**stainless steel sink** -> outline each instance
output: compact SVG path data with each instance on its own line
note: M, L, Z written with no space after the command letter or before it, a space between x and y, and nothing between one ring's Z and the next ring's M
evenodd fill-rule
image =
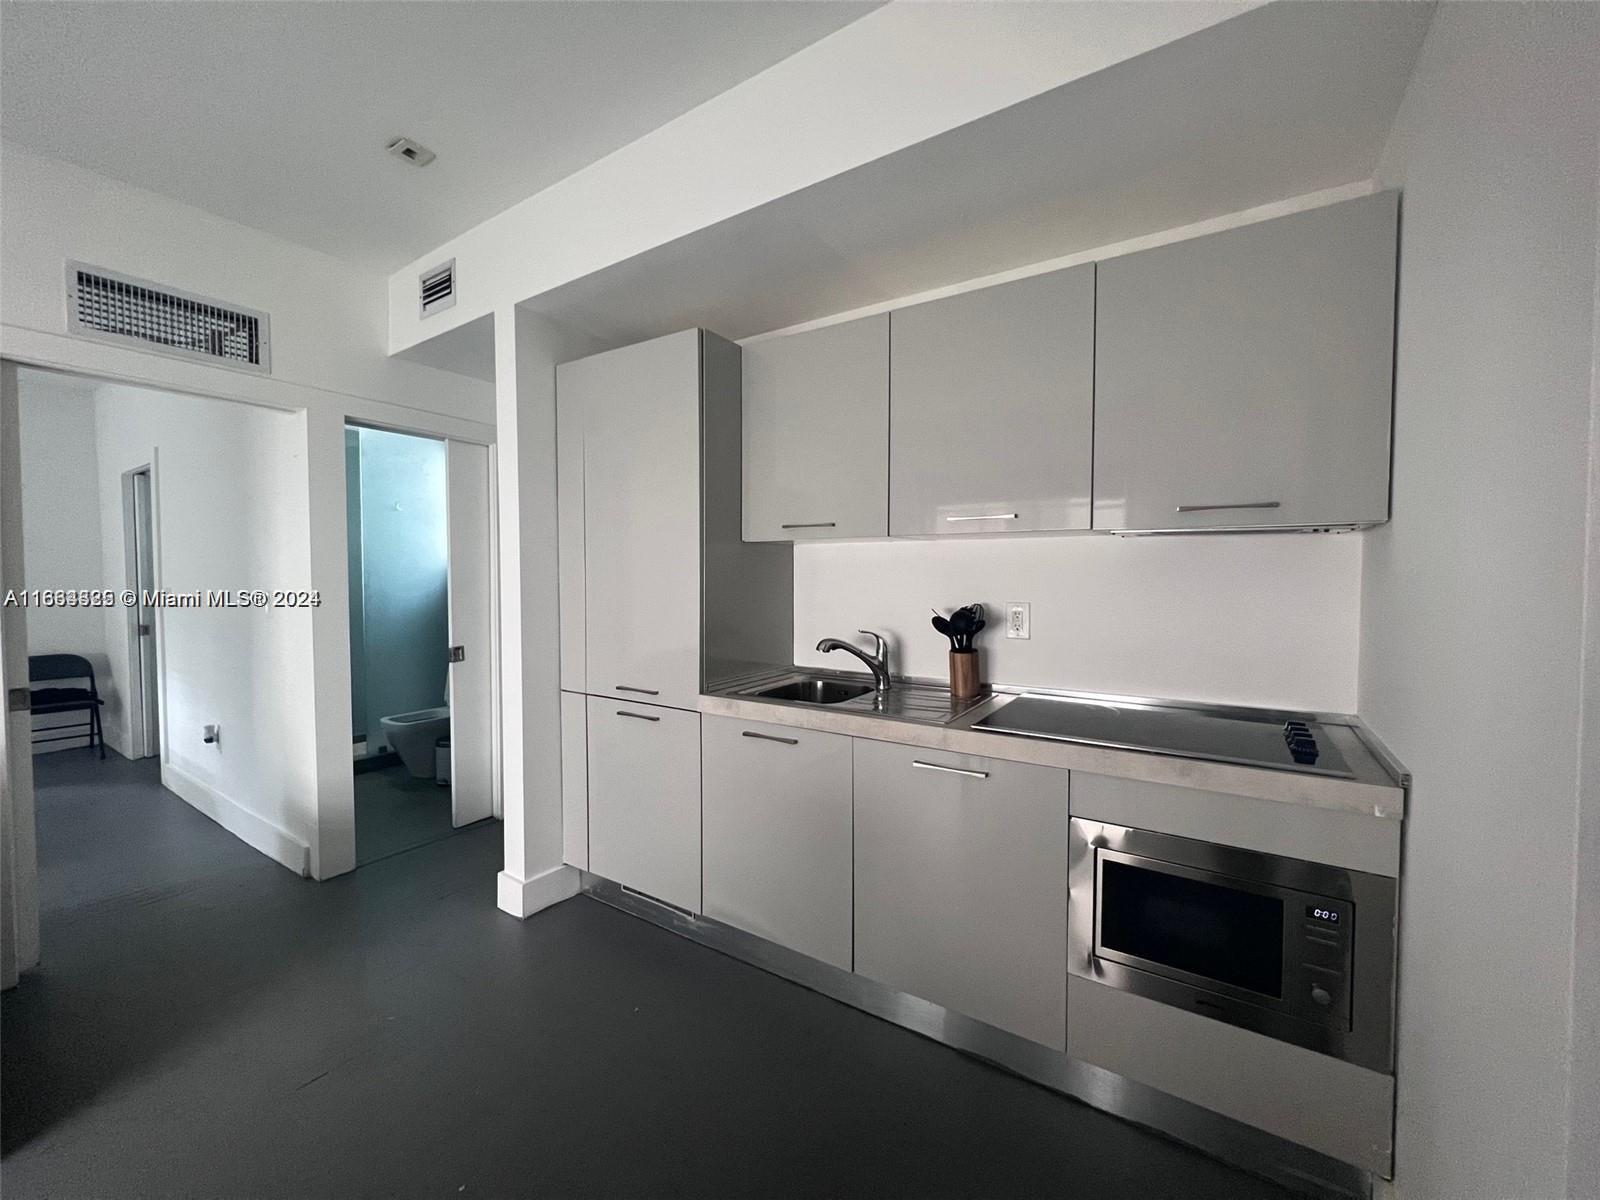
M750 684L728 694L776 702L837 706L845 711L929 724L946 724L983 701L986 697L956 699L944 688L920 682L898 681L885 692L877 692L873 683L845 677L804 674L798 673Z
M870 684L859 684L830 679L806 679L786 683L756 692L757 696L768 699L826 705L837 704L863 696L874 690Z

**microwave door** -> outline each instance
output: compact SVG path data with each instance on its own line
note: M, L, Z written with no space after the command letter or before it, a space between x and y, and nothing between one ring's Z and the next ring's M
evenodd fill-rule
M1279 1009L1284 1001L1286 925L1291 918L1286 899L1272 888L1216 876L1210 872L1101 848L1097 863L1095 952L1099 957L1250 1004Z

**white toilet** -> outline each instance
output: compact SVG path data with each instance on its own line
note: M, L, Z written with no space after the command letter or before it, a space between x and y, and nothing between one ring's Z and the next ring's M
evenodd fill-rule
M450 708L445 706L381 717L380 723L385 741L399 756L413 777L431 779L435 777L435 742L450 733Z

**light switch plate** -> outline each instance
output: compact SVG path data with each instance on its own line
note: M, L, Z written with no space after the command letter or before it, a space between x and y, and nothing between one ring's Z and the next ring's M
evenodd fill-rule
M1008 639L1021 639L1025 640L1030 638L1030 604L1026 602L1007 602L1005 606L1006 620L1005 634Z

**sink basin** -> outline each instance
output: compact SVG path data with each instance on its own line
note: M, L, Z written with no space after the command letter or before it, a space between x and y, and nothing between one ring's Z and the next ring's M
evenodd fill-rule
M860 684L830 679L809 679L787 683L755 693L760 697L777 700L821 704L836 704L865 695L874 689L871 684Z

